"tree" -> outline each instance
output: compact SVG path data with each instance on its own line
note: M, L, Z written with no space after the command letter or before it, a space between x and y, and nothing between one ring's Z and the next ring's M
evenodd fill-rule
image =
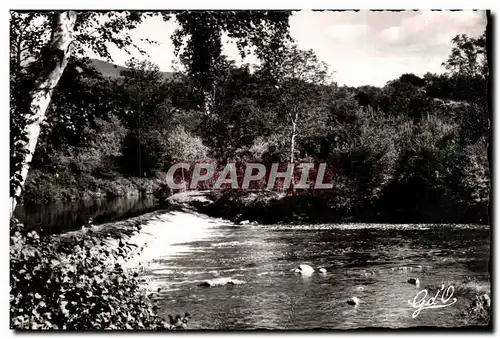
M120 104L125 110L123 116L128 127L133 128L140 128L144 125L157 129L165 127L169 124L170 117L173 110L168 97L168 84L164 76L159 70L158 66L148 61L139 61L131 58L126 64L127 68L120 72L122 78L117 87L121 93Z
M41 128L54 91L72 55L83 56L89 47L103 57L111 59L106 42L110 42L119 47L126 48L134 45L129 36L120 34L124 30L134 28L141 20L141 16L130 13L105 13L85 12L78 15L73 10L64 12L55 12L25 13L11 12L10 32L11 36L11 52L10 56L11 72L11 215L14 210L23 188L37 143ZM106 23L98 22L103 18L107 18Z
M202 101L199 108L208 114L211 110L215 100L214 89L218 75L218 64L222 62L222 38L224 33L235 41L242 57L250 51L250 47L255 47L256 56L267 64L271 70L278 65L286 42L291 40L288 30L289 26L288 20L291 15L291 11L182 11L180 12L163 12L164 19L168 20L174 15L180 27L176 30L172 38L176 54L180 57L182 64L186 66L188 74L193 81L195 86L202 96Z
M116 105L112 94L113 89L107 80L85 60L72 57L59 81L58 90L54 92L43 123L37 146L38 151L34 156L34 161L44 156L46 151L42 147L46 145L52 145L55 151L64 149L70 146L85 145L89 142L89 133L94 125L97 118L106 118L115 111Z
M146 126L142 126L144 127L131 130L124 139L122 145L122 151L121 164L124 172L129 175L139 177L153 177L159 171L163 170L167 155L167 148L165 135L159 130L148 131Z
M487 98L487 89L489 77L486 36L486 31L480 37L474 38L463 35L458 35L452 40L453 46L449 57L445 65L450 79L453 95L460 100L464 100L468 102L469 106L461 117L464 135L466 138L470 138L473 142L477 141L480 137L487 137L490 123L489 121L490 109Z
M167 152L167 156L170 161L174 161L193 162L199 160L205 160L207 153L207 147L202 142L201 138L194 136L185 130L183 126L179 125L174 128L168 135L166 138Z
M248 65L237 67L231 62L223 58L224 62L219 63L220 75L214 83L212 108L210 114L202 114L200 133L203 137L205 143L211 148L213 157L225 164L229 159L233 159L250 148L256 137L268 135L272 122L272 117L268 116L266 111L259 106L259 94L256 89L260 83L259 78L252 74Z
M356 96L359 105L365 108L371 106L376 111L379 107L379 98L381 94L381 89L377 87L366 85L368 86L364 86L358 87L358 92Z
M450 74L459 74L469 78L480 77L486 80L488 73L488 68L486 36L486 30L481 36L476 38L470 37L464 34L455 36L452 40L453 47L447 61L443 64Z
M14 178L20 182L15 190L11 204L11 214L14 211L17 197L19 197L28 173L29 168L29 164L33 156L40 131L40 125L43 120L53 92L67 64L68 59L72 52L73 31L76 20L76 13L71 11L57 14L54 19L51 38L44 51L42 56L43 60L43 69L36 81L30 104L30 119L24 127L26 138L17 140L20 145L23 152L21 156L20 169L14 174Z
M146 17L155 13L119 12L102 13L69 11L60 13L47 12L36 14L19 15L11 11L11 44L15 50L11 54L11 64L18 65L12 68L18 75L24 54L29 59L40 60L42 65L40 72L35 75L33 85L28 85L30 94L24 105L12 105L21 109L22 114L16 114L15 125L10 131L13 136L11 143L11 215L21 193L37 143L41 123L45 117L45 113L51 101L52 94L72 54L83 57L89 48L105 59L112 60L107 43L111 43L120 48L135 47L139 52L146 54L132 40L128 34L122 34L124 30L133 29ZM212 88L211 71L222 50L221 35L226 31L231 38L235 38L242 54L249 45L258 46L257 55L272 64L280 54L279 48L288 37L288 19L292 12L278 11L185 11L177 12L168 11L161 13L166 21L175 16L180 25L173 38L178 54L185 40L188 43L182 54L191 74L197 79L197 88L208 98L207 92ZM34 27L39 27L41 32L47 33L50 21L53 21L50 38L36 35ZM35 38L39 39L34 45L30 42ZM42 23L35 22L35 18L40 18ZM11 73L11 90L13 79ZM23 35L28 39L23 41Z
M397 116L410 116L414 121L418 121L430 111L431 111L432 101L426 94L424 89L425 81L413 74L404 74L399 78L388 82L383 91L389 100L388 101L387 113ZM384 106L384 104L379 106Z
M321 92L318 87L327 84L329 77L327 64L318 60L312 49L306 51L298 49L297 45L293 45L284 50L282 62L274 70L275 89L274 93L281 116L286 119L290 127L290 163L294 163L295 157L295 145L301 118L311 115L313 107L317 105L318 96Z

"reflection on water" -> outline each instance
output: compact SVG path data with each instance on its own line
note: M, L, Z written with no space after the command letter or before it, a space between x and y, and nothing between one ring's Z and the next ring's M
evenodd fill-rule
M217 226L202 240L179 244L180 251L155 259L155 268L149 273L162 288L161 296L164 315L189 311L193 316L191 329L251 329L260 328L283 329L383 327L436 326L464 326L462 312L469 306L475 294L488 292L490 287L488 271L489 245L489 230L487 226L391 225L337 225L309 226ZM458 303L445 308L424 310L415 318L411 317L415 310L409 303L421 289L428 289L431 297L443 286L453 285ZM246 281L244 285L205 287L198 286L204 279L229 278ZM289 271L300 264L309 264L314 268L325 267L329 273L321 274L316 271L312 276L304 277ZM359 306L355 307L346 304L346 299L354 296L360 299ZM409 278L420 278L420 288L407 282ZM183 232L180 225L173 232Z
M82 201L63 203L56 203L45 205L33 205L27 206L17 205L15 212L15 216L29 229L43 229L48 232L53 233L57 233L81 227L91 217L96 224L127 218L151 211L158 207L158 201L152 196L136 197L117 198L112 200Z
M237 330L262 328L277 329L346 329L364 327L465 326L462 314L476 295L490 291L489 266L490 244L489 226L476 225L376 225L372 224L279 226L249 225L237 226L213 220L209 223L199 224L198 216L182 214L183 218L165 213L149 226L161 228L163 234L156 246L147 247L153 263L147 273L161 289L161 315L191 313L190 328L199 329ZM125 218L156 209L158 204L152 197L119 199L92 203L57 204L46 206L18 207L15 214L27 227L38 228L42 225L53 233L78 227L91 216L97 223ZM432 297L443 285L453 285L457 302L447 308L422 310L416 319L411 317L415 309L409 304L421 289L427 289ZM229 278L246 282L241 285L228 285L213 287L198 287L204 280ZM300 276L290 270L301 264L310 265L317 270L312 276ZM357 307L346 305L346 299L356 296L360 301ZM419 278L420 288L408 283L408 278ZM321 267L328 269L326 275L316 272Z

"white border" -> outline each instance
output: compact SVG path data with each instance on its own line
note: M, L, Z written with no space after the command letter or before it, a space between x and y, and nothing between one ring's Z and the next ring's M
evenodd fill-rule
M9 3L9 7L13 9L98 9L187 9L298 9L415 9L493 9L495 1L489 0L478 0L474 1L466 0L443 1L429 0L392 1L390 0L368 1L364 0L352 0L344 2L335 2L324 0L310 0L306 1L290 0L283 2L282 1L256 0L249 2L241 2L225 0L217 0L208 2L196 0L187 0L172 2L146 0L142 1L124 0L112 3L99 0L74 1L69 2L62 0L46 0L42 2L24 0L13 3Z
M6 3L8 7L0 11L0 19L4 30L0 36L1 42L4 47L1 50L2 64L8 66L8 9L145 9L288 9L326 9L330 8L341 9L491 9L494 16L499 2L490 0L464 0L442 1L430 0L392 1L388 0L380 1L372 1L352 0L339 2L314 0L302 1L291 0L285 1L254 0L250 2L245 2L214 0L207 2L188 0L173 2L143 0L141 1L124 0L112 3L99 0L73 1L64 1L46 0L42 2L36 1L18 1L12 2L2 2L2 8ZM9 94L8 72L3 72L5 78L1 81L2 91L2 118L1 129L3 166L0 166L2 179L1 184L3 189L2 218L6 222L2 224L4 235L1 239L3 253L0 270L4 278L2 282L1 304L3 307L1 329L7 337L14 337L14 332L9 330L9 299L8 295L9 285L9 261L8 248L9 244L8 227L9 212L8 193L8 166L7 162L9 151L9 120L8 116ZM496 306L498 302L498 276L496 276L494 290L494 323L498 324L499 311ZM335 332L329 335L336 337L359 337L367 334L346 334ZM496 249L493 272L497 272L499 250ZM497 85L494 89L493 97L499 98L499 86L495 73L495 81ZM496 160L499 138L495 136L494 141L494 154ZM427 333L413 335L424 335L428 337L441 337L444 333L433 334ZM499 230L495 230L492 248L496 247ZM500 203L494 198L493 210L500 211ZM495 52L498 39L498 30L495 26L494 39ZM493 131L499 131L500 118L496 118ZM132 333L126 336L142 337L148 334ZM222 334L215 334L233 337L249 334ZM34 337L41 334L24 334L25 338ZM104 338L110 335L106 333L93 335ZM495 175L494 187L496 192L498 177ZM315 333L300 333L306 337ZM498 55L494 52L496 68ZM125 336L121 333L112 335L118 337ZM378 333L377 336L385 336L387 333ZM56 334L44 334L44 336L56 336ZM461 335L458 331L450 335ZM167 335L180 335L174 332ZM471 333L466 336L478 336ZM197 335L208 336L210 333ZM492 230L497 225L491 225ZM72 334L78 336L83 334Z

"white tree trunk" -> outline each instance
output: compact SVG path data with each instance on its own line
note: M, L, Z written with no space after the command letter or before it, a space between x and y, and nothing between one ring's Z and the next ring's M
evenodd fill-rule
M294 119L292 120L292 124L291 143L291 148L290 146L291 152L290 159L290 163L294 164L295 158L295 146L296 130L296 126L298 114L296 114ZM294 172L293 173L292 178L292 180L290 184L292 192L293 191L295 191L295 172ZM294 170L292 171L295 171L295 167L294 166Z
M32 93L30 111L26 113L27 120L27 124L24 129L28 141L18 141L21 147L29 151L23 157L21 169L13 175L21 174L20 184L17 187L14 195L11 199L11 209L10 214L12 215L16 206L17 199L21 194L24 186L40 132L40 124L44 121L45 117L46 111L50 103L52 94L55 87L59 81L68 62L68 59L72 52L73 31L76 20L76 12L72 11L65 11L67 12L57 13L55 19L50 41L46 47L45 56L42 57L44 61L43 70L39 78Z
M292 120L292 127L291 140L291 144L290 148L291 152L290 159L290 163L292 163L293 165L295 158L294 160L295 147L296 129L296 121L297 116L294 117L296 118Z

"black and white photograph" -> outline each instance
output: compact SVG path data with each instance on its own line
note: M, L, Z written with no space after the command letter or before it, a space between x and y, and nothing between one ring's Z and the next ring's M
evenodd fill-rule
M10 331L189 331L365 331L416 332L434 330L492 332L492 207L493 21L495 13L489 10L347 10L251 9L46 10L10 9L8 14L10 179L9 219L9 308Z

